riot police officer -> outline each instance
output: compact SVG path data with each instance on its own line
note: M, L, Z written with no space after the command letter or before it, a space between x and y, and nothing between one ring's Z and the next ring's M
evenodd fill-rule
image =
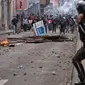
M83 43L83 45L79 50L75 56L74 56L72 61L74 65L77 70L79 79L80 79L80 84L78 85L82 84L80 85L85 85L85 71L83 66L81 62L83 62L81 61L85 59L85 1L83 0L82 1L78 1L77 5L78 17L78 26L80 37L80 39Z

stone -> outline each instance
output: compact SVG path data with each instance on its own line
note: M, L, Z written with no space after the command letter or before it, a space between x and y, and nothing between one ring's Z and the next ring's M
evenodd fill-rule
M17 76L16 72L15 74L14 72L13 76Z
M60 56L57 56L57 58L60 58Z
M53 50L52 53L55 53Z
M24 73L24 75L27 75L27 73Z
M56 75L56 72L54 71L53 70L52 75Z
M17 67L17 69L22 69L23 68L22 64L21 66Z
M34 63L32 60L31 63Z
M43 68L41 65L39 68Z

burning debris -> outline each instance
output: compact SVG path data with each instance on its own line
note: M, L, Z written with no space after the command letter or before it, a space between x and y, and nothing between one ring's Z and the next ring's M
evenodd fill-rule
M9 43L8 40L3 40L0 44L2 46L7 47Z

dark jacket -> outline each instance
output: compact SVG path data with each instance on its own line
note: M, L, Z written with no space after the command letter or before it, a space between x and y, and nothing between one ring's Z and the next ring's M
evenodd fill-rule
M12 20L12 24L16 26L18 22L18 19L17 18L13 18Z

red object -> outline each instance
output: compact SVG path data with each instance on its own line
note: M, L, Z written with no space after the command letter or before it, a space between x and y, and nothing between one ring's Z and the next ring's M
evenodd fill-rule
M6 47L7 45L8 47L8 41L7 40L3 40L0 44Z
M48 20L48 23L51 24L52 22L52 20Z
M31 20L34 20L35 18L35 16L31 16Z

